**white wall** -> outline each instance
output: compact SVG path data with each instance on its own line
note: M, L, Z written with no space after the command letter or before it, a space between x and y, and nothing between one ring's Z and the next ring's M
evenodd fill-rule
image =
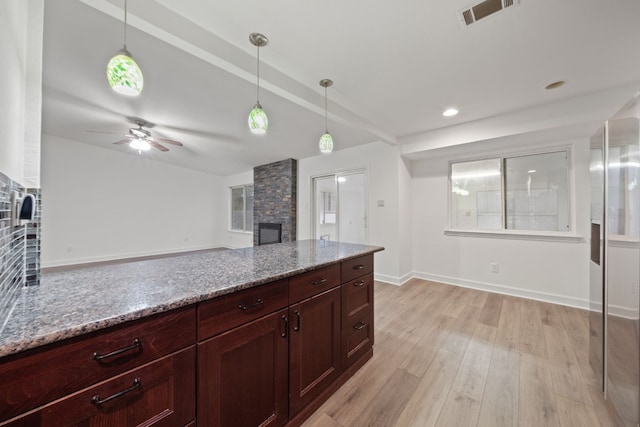
M401 241L400 243L399 223L400 219L399 174L398 170L400 163L398 148L379 142L334 152L328 155L320 155L298 161L298 226L297 231L299 240L313 238L311 203L312 191L312 177L341 171L366 168L368 172L369 192L369 222L368 243L372 245L384 246L385 250L375 255L375 273L377 279L399 284L406 272L401 271L399 259ZM377 201L384 201L384 207L377 207Z
M253 184L253 170L250 171L238 174L223 177L219 189L221 203L217 204L219 209L217 217L224 219L219 224L219 235L222 236L221 245L233 249L253 246L253 232L239 232L230 230L231 219L230 218L231 213L230 198L230 188L236 186Z
M0 171L15 181L29 188L39 187L41 97L42 65L43 0L3 0L0 9L0 56L2 63L0 70Z
M469 159L470 148L452 149L431 159L415 160L412 165L413 225L413 269L417 277L448 283L505 293L581 307L588 307L589 281L588 271L589 251L587 239L589 235L589 146L586 140L555 143L546 143L547 148L571 146L573 151L573 164L570 175L575 185L574 218L575 232L584 238L578 242L568 241L546 241L445 235L444 231L448 226L448 161ZM485 145L484 154L499 153L504 155L526 149L503 144ZM491 263L499 264L499 273L491 273Z
M219 246L218 224L226 220L220 216L220 192L222 181L221 177L165 164L146 157L111 150L43 134L42 195L43 204L42 235L42 266L46 267L209 248Z

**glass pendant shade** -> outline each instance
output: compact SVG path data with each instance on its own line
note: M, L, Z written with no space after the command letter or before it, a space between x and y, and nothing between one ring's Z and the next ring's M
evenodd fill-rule
M138 96L142 91L144 82L142 72L137 64L126 49L121 49L109 62L107 68L107 77L109 84L114 91L123 95L130 96Z
M130 147L137 150L141 151L145 151L150 150L151 146L148 142L143 139L139 139L137 138L132 140L129 144Z
M326 154L331 153L333 150L333 139L331 135L327 132L325 132L321 137L319 141L319 148L321 152L321 153Z
M259 100L260 88L260 47L265 47L268 43L267 37L259 33L252 33L248 36L250 41L257 49L256 95L257 100L248 117L248 125L252 133L258 135L262 135L266 133L268 129L268 118L261 105Z
M251 111L248 118L248 124L250 129L252 133L260 135L265 134L268 129L268 119L266 114L259 103L257 103Z
M333 81L329 79L323 79L318 83L324 88L325 96L325 106L324 110L325 114L325 133L321 137L319 141L319 149L322 154L328 154L332 152L334 144L332 136L329 134L327 124L327 88L333 84Z

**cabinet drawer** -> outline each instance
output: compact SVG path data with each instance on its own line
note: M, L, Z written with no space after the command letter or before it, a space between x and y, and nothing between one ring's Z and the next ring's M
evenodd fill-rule
M195 345L184 350L118 376L57 401L7 423L6 427L48 427L77 425L98 426L183 426L195 420Z
M373 311L370 310L350 323L347 329L343 329L342 336L342 368L346 369L359 359L363 355L373 346L374 342Z
M289 299L290 303L295 303L325 291L340 284L340 264L337 263L332 265L304 273L289 279Z
M341 262L341 266L342 282L346 282L367 274L373 273L373 264L374 266L373 254L370 254Z
M195 343L195 307L190 307L161 314L48 346L3 359L0 363L0 422L86 387L90 385L126 371Z
M234 293L202 303L198 304L198 340L200 341L283 308L288 305L288 280L284 279L264 285Z
M342 325L343 329L349 329L354 322L355 319L362 315L371 311L373 307L373 274L367 275L350 281L342 285Z

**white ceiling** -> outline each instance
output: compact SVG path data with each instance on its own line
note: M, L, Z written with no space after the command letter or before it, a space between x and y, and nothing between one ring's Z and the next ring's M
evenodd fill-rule
M640 0L526 0L465 29L457 13L471 3L467 0L271 1L248 0L229 2L194 0L129 0L128 47L145 74L145 89L139 98L122 97L112 92L106 83L105 64L122 45L124 0L46 0L43 75L43 132L116 150L128 151L127 146L110 144L121 137L92 131L124 133L131 127L126 117L141 117L158 125L152 130L160 136L182 141L185 147L170 147L170 153L148 152L158 160L220 175L244 172L256 166L290 157L303 158L318 154L317 142L324 129L324 96L318 80L330 77L335 83L329 90L329 128L338 150L375 141L397 144L413 143L424 132L443 131L537 107L548 103L565 107L553 109L553 115L569 114L586 95L629 84L640 84ZM269 38L269 45L261 49L261 103L270 118L270 129L266 136L254 136L248 131L246 118L255 101L256 48L247 40L250 32L261 32ZM440 114L447 106L457 106L461 112L456 118L445 118ZM544 90L545 84L564 79L568 84L553 91Z

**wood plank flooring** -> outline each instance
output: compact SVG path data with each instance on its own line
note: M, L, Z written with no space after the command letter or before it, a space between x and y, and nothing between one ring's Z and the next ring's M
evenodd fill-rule
M375 345L373 358L304 423L303 427L375 427L442 426L446 427L557 426L615 426L589 364L588 313L582 310L414 279L401 287L375 282Z

